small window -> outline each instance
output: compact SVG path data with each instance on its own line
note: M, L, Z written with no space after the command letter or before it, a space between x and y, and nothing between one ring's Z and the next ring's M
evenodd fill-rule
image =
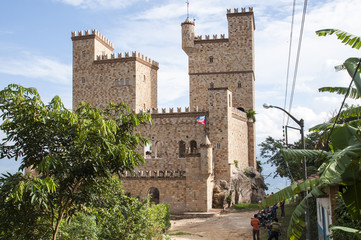
M129 85L129 79L127 77L125 84L125 85Z
M218 148L216 149L220 149L221 146L220 143L217 143L216 147Z
M241 88L241 82L239 80L238 84L238 88Z
M179 141L179 158L183 158L185 157L186 149L186 143L183 141Z
M119 80L117 78L114 82L115 87L119 87L120 85Z
M80 52L82 53L81 54L83 58L85 57L86 53L86 51L84 50Z
M146 76L144 74L144 81L146 81Z
M124 79L120 79L120 85L124 85Z
M103 77L101 75L99 79L100 81L101 83L103 81Z
M193 141L190 141L190 146L191 154L193 154L197 153L197 142L195 140L191 140Z
M84 85L85 82L85 78L83 76L81 80Z
M210 84L210 88L214 88L214 83L212 81Z
M210 56L209 58L209 62L212 63L213 63L213 56Z

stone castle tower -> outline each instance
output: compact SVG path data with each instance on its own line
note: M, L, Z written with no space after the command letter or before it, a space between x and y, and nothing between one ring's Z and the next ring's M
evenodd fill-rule
M243 7L240 13L237 8L233 13L229 10L227 11L228 27L228 38L225 38L225 33L218 36L214 34L212 39L208 34L204 38L201 36L195 37L195 24L188 18L181 24L182 28L182 47L188 56L189 60L190 92L190 106L201 106L208 107L208 103L204 101L207 97L207 92L209 88L220 88L227 87L232 93L232 106L237 108L241 107L247 110L254 109L254 31L255 27L252 7L248 13Z
M216 181L221 180L231 183L237 172L250 167L256 167L255 150L255 124L252 119L247 117L245 110L254 110L254 20L252 7L247 11L242 8L240 13L237 9L227 10L228 28L228 39L223 33L219 38L215 34L211 40L209 35L195 37L195 24L187 18L181 25L182 31L182 48L189 57L190 106L185 108L157 109L157 77L158 63L136 52L121 54L113 54L113 44L97 31L72 32L73 48L73 110L77 107L80 101L89 102L92 106L103 108L111 102L124 102L136 112L145 111L150 113L154 124L140 127L139 131L151 142L150 151L144 150L146 165L137 167L134 173L126 173L122 180L125 191L142 199L151 193L156 202L168 203L172 213L182 213L188 211L207 211L212 208L213 190ZM197 124L196 117L206 116L206 125Z
M80 101L85 101L89 103L93 106L102 108L106 106L111 102L125 102L132 109L145 109L157 107L157 77L158 63L136 52L121 54L116 55L112 54L113 48L113 44L96 30L90 31L79 31L78 34L72 32L73 48L73 110L77 107Z

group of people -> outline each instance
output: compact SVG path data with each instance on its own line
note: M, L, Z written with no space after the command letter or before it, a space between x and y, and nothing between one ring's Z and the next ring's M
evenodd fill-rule
M254 214L254 218L251 219L251 225L253 228L253 240L259 240L259 235L260 227L263 226L267 228L267 233L268 231L269 236L268 240L270 240L274 239L278 240L278 238L281 233L281 225L278 221L277 215L277 211L278 205L276 204L271 207L272 208L266 207L267 208L261 210L256 214ZM285 217L285 213L284 209L285 201L281 201L279 205L281 209L281 217Z

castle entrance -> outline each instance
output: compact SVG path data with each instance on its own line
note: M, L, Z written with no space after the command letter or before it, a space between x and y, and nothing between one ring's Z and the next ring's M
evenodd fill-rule
M157 188L153 187L148 190L148 194L150 195L150 201L156 204L159 204L159 190Z

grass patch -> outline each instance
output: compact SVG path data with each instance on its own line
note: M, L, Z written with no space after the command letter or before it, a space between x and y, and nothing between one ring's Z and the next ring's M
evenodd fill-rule
M177 231L173 232L169 232L168 235L173 236L189 235L190 235L196 236L203 237L202 235L198 234L191 233L182 231Z
M236 204L232 205L232 208L235 209L245 209L258 210L258 204L256 203L238 203L240 204Z

